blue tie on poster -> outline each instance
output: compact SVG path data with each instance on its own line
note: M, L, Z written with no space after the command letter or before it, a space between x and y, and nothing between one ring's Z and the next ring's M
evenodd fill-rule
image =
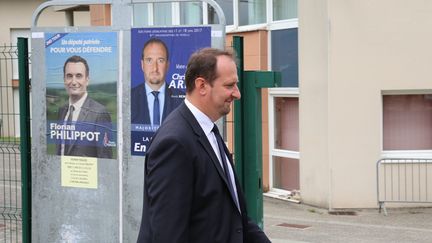
M152 93L154 96L153 114L153 124L156 125L160 125L160 106L158 97L159 91L152 91Z

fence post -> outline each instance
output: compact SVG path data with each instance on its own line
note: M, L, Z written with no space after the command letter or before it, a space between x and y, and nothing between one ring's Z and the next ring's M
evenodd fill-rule
M262 126L261 122L262 118L261 107L261 89L280 86L281 76L281 72L261 71L244 71L243 60L243 39L239 36L234 36L234 48L238 55L240 61L240 65L238 69L239 83L239 89L242 95L242 99L235 101L234 107L235 109L234 117L235 133L235 153L236 169L239 175L242 186L247 202L248 216L252 219L263 229L263 212L262 167Z
M31 140L30 125L29 98L29 88L30 84L29 79L29 71L28 38L18 38L18 55L19 81L20 113L20 141L21 163L21 180L22 202L22 241L25 243L31 243L31 168L30 170L31 158L30 154L31 150L30 138Z

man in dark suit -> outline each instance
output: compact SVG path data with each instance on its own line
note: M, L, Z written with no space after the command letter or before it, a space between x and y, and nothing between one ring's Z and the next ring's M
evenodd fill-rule
M105 106L95 101L88 96L87 87L89 83L89 67L87 61L83 58L79 56L72 56L66 60L63 68L64 76L64 82L65 88L69 96L68 103L58 109L58 120L70 125L66 130L62 143L57 146L57 154L60 155L104 158L112 158L112 148L109 143L112 130L111 117Z
M270 242L263 232L247 215L245 200L233 168L233 162L229 152L222 140L214 122L230 112L230 107L233 101L241 96L237 86L238 81L236 64L231 52L210 48L205 48L193 54L189 61L185 77L187 90L185 102L169 115L154 136L145 159L144 191L142 221L138 238L138 243L243 243L265 243Z
M160 125L162 121L166 118L169 113L182 103L184 97L184 93L177 89L169 88L166 84L166 76L169 66L169 54L168 49L164 42L160 39L152 38L145 43L142 50L141 67L144 74L145 82L132 89L131 94L131 124L143 124Z

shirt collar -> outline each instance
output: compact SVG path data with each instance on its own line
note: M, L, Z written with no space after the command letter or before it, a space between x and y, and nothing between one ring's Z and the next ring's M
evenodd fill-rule
M148 96L153 93L150 93L155 90L151 90L153 89L145 82L146 95ZM159 91L160 94L164 94L165 90L166 83L164 82L162 86L159 88L160 89L155 91Z
M214 124L208 116L206 115L195 106L186 98L185 99L185 103L186 105L192 113L200 125L206 136L211 132L214 126Z
M88 94L86 91L85 94L76 102L74 103L73 104L69 98L69 106L72 105L73 105L75 109L82 109L80 108L84 105L83 104L85 101L88 95Z

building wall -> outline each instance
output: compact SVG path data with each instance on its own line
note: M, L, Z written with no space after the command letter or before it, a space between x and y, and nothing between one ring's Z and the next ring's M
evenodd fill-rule
M41 0L1 0L0 5L0 45L16 45L17 41L16 37L24 37L31 38L30 30L32 23L32 16L37 7L45 1ZM18 69L16 60L6 64L7 61L3 60L0 68L3 74L0 78L0 83L3 88L0 95L1 99L0 106L0 110L9 112L18 110L18 100L19 100L17 75ZM46 8L41 14L37 23L40 26L66 26L66 20L64 12L56 12L54 8ZM16 137L20 135L19 126L19 119L18 115L13 116L5 115L0 118L3 129L0 136L14 136ZM90 16L88 12L74 12L74 22L77 26L90 24ZM13 50L10 48L3 48L2 52L6 50ZM31 42L29 42L29 48L31 52ZM10 55L5 52L5 56ZM12 97L15 102L11 101Z
M105 5L90 5L90 13L91 25L94 26L110 26L111 24L111 5L107 4Z
M300 1L298 10L299 20L299 87L300 91L299 106L299 112L300 166L300 184L302 200L306 203L326 207L328 206L328 199L330 190L329 185L328 130L328 61L328 18L327 5L326 1Z
M407 2L403 0L362 1L352 0L327 0L325 1L299 1L299 51L300 113L301 193L304 202L330 208L353 208L376 207L376 161L381 158L382 146L382 92L390 90L406 91L411 90L432 90L430 65L432 33L429 31L432 25L432 19L429 14L432 10L432 2L421 0Z
M32 22L32 15L39 5L47 1L41 0L2 0L0 3L0 20L2 24L0 26L0 44L13 42L10 38L10 33L11 29L30 29ZM66 26L66 19L63 12L57 12L53 11L53 8L48 8L41 13L38 23L38 26ZM89 12L76 12L74 15L75 25L89 25L90 21Z

